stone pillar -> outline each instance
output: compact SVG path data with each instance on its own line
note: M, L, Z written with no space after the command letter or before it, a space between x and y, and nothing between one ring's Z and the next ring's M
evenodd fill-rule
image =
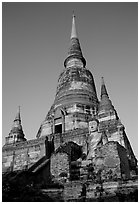
M11 163L11 171L15 170L14 169L14 165L15 155L15 151L13 151L13 159Z
M95 116L97 113L97 109L98 108L94 107L94 112Z
M29 148L27 148L26 163L26 169L28 169L28 166L30 162L29 159Z
M125 146L123 134L123 126L118 126L118 133L120 138L119 142L121 146L122 145L124 148Z
M53 117L53 133L55 133L55 121Z
M84 105L84 113L86 113L86 105Z
M62 133L66 132L65 131L65 117L62 113Z
M46 135L45 144L45 155L48 159L50 157L50 153L49 144L48 137Z
M51 132L53 135L54 131L53 133L53 128L54 122L52 118L51 125Z
M82 150L85 155L89 154L88 153L88 141L89 133L87 133L85 137L85 140L84 141Z
M92 107L91 109L90 107L90 113L92 116L93 117L94 116L93 111Z

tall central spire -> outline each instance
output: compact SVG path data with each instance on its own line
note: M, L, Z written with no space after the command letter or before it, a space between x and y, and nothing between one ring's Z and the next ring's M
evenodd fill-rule
M75 17L74 13L73 12L72 19L72 23L71 36L70 45L67 58L66 58L64 62L64 65L67 69L67 67L71 67L76 65L81 67L85 67L86 63L86 61L84 57L83 56L79 41L79 39L78 39L76 30Z
M51 134L55 133L63 133L69 131L69 130L80 129L88 127L88 120L95 114L98 107L98 100L94 80L91 72L85 67L86 61L83 56L80 45L76 30L75 16L73 12L72 19L72 24L71 31L70 44L67 57L64 62L65 69L61 72L59 78L54 102L49 111L45 119L42 123L37 134L37 138Z
M77 38L76 26L75 21L75 16L73 11L72 21L72 25L71 36L71 40L73 38Z
M20 106L19 105L18 110L14 121L18 120L21 124L20 110Z

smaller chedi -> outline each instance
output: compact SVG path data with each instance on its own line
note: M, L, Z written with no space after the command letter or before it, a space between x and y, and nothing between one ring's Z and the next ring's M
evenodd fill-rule
M24 141L26 141L26 138L24 136L26 135L24 135L21 123L20 110L20 106L19 106L16 116L14 120L12 128L9 134L5 139L6 144L14 143Z

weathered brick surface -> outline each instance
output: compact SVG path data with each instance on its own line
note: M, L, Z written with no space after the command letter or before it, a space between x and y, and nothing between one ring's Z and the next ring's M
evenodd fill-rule
M114 177L121 178L122 174L123 174L127 177L129 177L130 173L127 156L126 153L126 149L120 145L116 142L109 142L104 145L96 150L96 157L95 161L96 167L96 171L100 169L102 170L102 177L105 179L110 178L108 177L112 178ZM110 172L111 169L111 174Z
M45 155L45 138L40 138L40 139L25 141L27 142L21 142L14 144L10 145L5 145L3 148L3 165L2 163L3 172L9 170L21 170L27 168L28 168L36 162L42 157Z
M108 142L103 146L97 149L96 152L96 157L95 164L96 170L97 172L100 168L102 170L101 175L102 173L102 179L109 179L112 178L108 176L114 176L116 174L118 178L121 177L120 163L120 159L118 155L117 146L118 145L114 142ZM111 169L111 174L110 172Z
M63 189L43 189L42 192L45 196L45 194L48 196L53 199L54 202L60 202L64 200L63 195Z
M130 178L130 170L127 154L127 150L125 148L118 144L117 146L118 152L118 154L120 158L120 166L122 177L125 176L123 177Z
M58 82L56 94L54 103L50 109L45 119L41 125L37 135L37 137L39 137L51 134L55 132L55 128L56 120L60 119L59 120L59 124L62 124L62 130L68 132L66 131L72 130L78 128L87 128L88 126L88 118L90 118L96 112L98 104L98 100L96 92L96 90L93 77L90 71L82 67L73 66L70 68L64 69L61 73ZM55 114L60 111L60 114ZM63 113L62 115L61 113L61 109Z
M95 182L92 182L88 183L86 190L86 198L88 199L97 197L96 196L96 187L100 185L98 184L93 183Z
M79 129L71 130L67 132L63 133L53 134L47 136L49 141L51 141L54 136L54 141L55 149L57 149L62 143L66 143L70 141L72 141L79 145L83 147L83 151L84 149L86 152L87 145L86 140L88 132L88 129L86 128L82 129Z
M19 170L30 167L32 165L42 157L45 155L45 137L41 137L41 138L33 140L30 140L25 142L21 142L10 145L5 145L3 148L3 171L9 170L11 169L15 170ZM86 128L84 129L78 129L61 134L52 134L48 136L49 141L51 141L54 135L55 150L56 149L60 146L60 144L63 142L73 141L77 144L81 146L83 146L83 150L85 149L86 151L86 134L88 133L88 129Z
M64 153L61 153L57 152L59 153L54 153L51 157L51 163L50 167L51 175L55 177L56 178L62 178L61 175L62 174L67 174L67 176L69 175L70 167L69 159L68 154Z
M72 200L77 199L81 196L82 188L82 182L78 181L73 181L71 182L65 183L64 186L64 191L63 193L64 197L64 201L68 201L72 199Z
M102 197L107 198L107 196L116 196L116 192L117 193L121 192L127 195L128 194L131 192L133 192L138 188L138 184L137 181L133 181L129 180L130 181L125 182L127 181L117 182L119 181L113 182L112 181L104 182L102 184ZM82 196L81 198L82 192L83 182L79 181L75 181L66 183L65 182L63 194L64 201L81 201ZM101 188L101 184L97 183L97 184L92 181L87 180L86 185L85 192L86 190L85 197L85 201L94 201L100 197L100 192L101 191L97 190Z

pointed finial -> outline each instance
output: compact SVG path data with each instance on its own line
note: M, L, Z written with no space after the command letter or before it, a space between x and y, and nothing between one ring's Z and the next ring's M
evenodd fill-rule
M104 78L105 77L101 77L101 84L104 85L105 85Z
M101 99L103 94L104 95L108 96L108 95L105 84L104 79L104 77L102 77L101 80Z
M75 17L74 11L73 9L73 13L72 17Z
M75 19L74 11L73 10L72 21L72 25L71 36L71 40L73 38L77 38L77 34L76 30Z
M20 106L18 106L18 110L16 115L15 120L21 120L20 117Z

